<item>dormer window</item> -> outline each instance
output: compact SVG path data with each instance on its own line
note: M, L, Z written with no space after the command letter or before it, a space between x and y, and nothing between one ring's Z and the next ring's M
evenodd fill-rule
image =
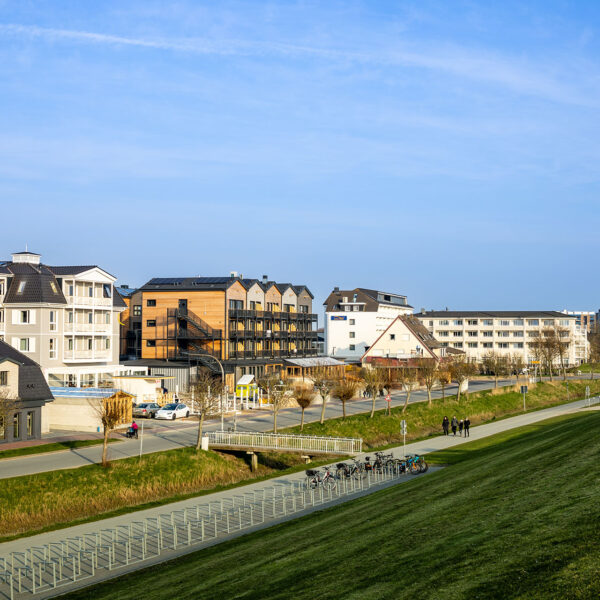
M20 281L18 285L17 292L18 294L22 294L24 291L26 283L25 281Z
M58 289L56 283L53 281L51 281L50 284L51 289L54 294L58 294Z

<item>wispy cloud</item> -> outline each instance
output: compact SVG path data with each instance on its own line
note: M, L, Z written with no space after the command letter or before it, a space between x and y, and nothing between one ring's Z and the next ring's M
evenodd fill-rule
M529 64L523 60L484 52L453 45L444 47L421 43L418 48L407 43L395 42L379 47L376 51L339 48L331 48L271 41L260 41L233 39L212 40L207 38L190 37L186 38L140 38L77 30L52 28L14 24L0 24L0 36L25 36L53 41L67 41L115 46L126 46L207 55L234 56L275 56L291 58L311 58L334 62L371 64L386 67L401 67L431 70L449 75L497 85L515 92L543 98L554 102L592 107L597 107L597 93L592 93L599 78L588 70L585 79L593 90L581 89L581 85L570 85L564 82L564 77L553 76L557 67L540 64Z

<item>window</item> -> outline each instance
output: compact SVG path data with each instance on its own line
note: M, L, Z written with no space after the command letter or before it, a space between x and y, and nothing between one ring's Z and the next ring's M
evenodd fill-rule
M516 342L518 343L513 343L513 348L518 349L522 349L524 346L523 342Z
M68 338L67 345L67 349L71 351L73 350L73 338Z
M74 294L74 287L72 284L68 286L68 294L69 296L73 296Z
M514 319L513 321L513 325L516 326L523 326L524 324L524 320L522 319Z
M528 330L527 333L529 337L539 337L539 331L535 330Z
M570 325L570 321L565 319L561 320L559 322L560 327L561 326L568 327Z
M105 348L106 350L110 350L110 338L106 338L105 341Z
M478 347L478 343L476 342L468 342L467 344L468 348L476 348Z
M499 342L498 344L497 342L497 347L501 349L505 349L509 348L509 344L505 342Z
M230 299L229 302L229 309L232 310L239 310L244 308L243 304L243 300L236 300ZM149 303L148 302L148 306L151 306ZM152 306L156 306L154 305L156 304L152 305Z
M454 337L462 337L462 332L460 331L454 331L453 334Z
M353 308L352 308L354 312L356 312L360 311L360 308L362 308L358 305L354 305Z
M513 331L513 337L524 337L524 332L522 331Z
M483 331L482 333L483 337L492 337L493 335L493 331Z
M440 320L439 325L442 326L447 326L449 325L449 321L447 320Z
M539 326L539 320L537 319L529 319L527 322L528 325L531 326Z
M94 295L94 290L92 286L91 286L89 287L88 288L88 297L93 297Z
M482 319L482 324L485 326L493 326L493 320L491 319L484 319L483 321Z
M155 307L156 305L156 300L154 299L148 299L147 302L147 307ZM243 307L243 303L242 301L242 305Z
M299 312L301 313L308 314L309 310L309 309L308 305L299 305Z
M391 341L395 340L396 337L395 334L390 334L390 340L393 340Z
M22 294L24 292L26 283L25 281L20 281L18 285L17 292L18 294Z
M493 347L493 343L491 342L483 342L482 345L483 348L491 348Z
M508 326L510 325L510 321L508 320L500 320L499 323L500 326Z
M469 337L476 337L478 336L478 332L476 331L468 331L467 333Z
M351 344L350 346L349 344L349 350L351 351L355 351L355 345Z
M88 314L88 324L93 324L93 313L91 312L89 313Z
M545 327L550 327L554 325L554 320L545 320L544 319L543 324Z
M57 326L56 323L56 311L52 310L50 311L49 312L49 325L50 331L55 331Z
M22 352L29 352L30 346L30 342L29 338L21 338L19 341L19 350Z
M146 326L149 327L156 327L156 320L152 319L153 320L147 320L146 322Z
M51 289L54 294L58 294L58 288L55 282L54 281L50 281L50 285Z
M91 351L93 348L93 342L92 338L88 338L87 343L87 350Z
M453 322L454 325L457 326L462 326L463 324L463 320L461 319L455 319Z
M256 310L256 301L250 301L249 304L249 309L252 310Z
M69 323L73 323L74 321L74 313L73 311L69 311L67 314L67 322Z
M463 343L461 342L455 342L454 344L453 342L453 347L456 348L461 348L463 347Z
M141 305L134 305L133 308L133 316L141 316L142 312L142 308Z
M106 298L111 298L112 296L112 288L111 284L103 284L103 297Z
M34 435L34 412L30 411L31 412L27 412L27 436L29 437L33 437Z
M444 347L448 347L448 342L441 342L441 346Z
M109 312L108 312L106 313L105 314L105 324L110 324L111 320L111 316Z
M469 319L471 320L467 320L467 325L469 325L474 326L478 324L478 320L476 319Z
M29 324L30 322L30 312L27 310L24 310L20 311L20 323L23 324Z
M349 319L349 325L355 325L355 319Z
M351 306L347 305L344 306L344 311L349 312L351 311Z
M56 338L49 338L49 358L51 359L55 359L56 357Z
M355 338L355 332L351 331L350 333L349 331L349 337L351 338Z
M497 333L498 337L509 337L510 333L509 331L498 331Z
M147 339L146 342L146 346L149 347L156 347L156 340L152 339Z
M437 334L437 336L444 337L448 337L449 333L448 331L438 331Z
M4 295L5 293L5 282L4 280L0 280L0 295Z
M8 371L0 371L0 386L7 386L8 384Z
M429 322L429 326L432 327L434 326L434 323L431 319Z
M19 439L19 414L15 413L13 417L13 436L14 440Z

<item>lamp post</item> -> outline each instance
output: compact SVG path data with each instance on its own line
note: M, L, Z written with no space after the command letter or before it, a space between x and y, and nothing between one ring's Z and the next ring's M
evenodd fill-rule
M225 390L225 380L224 369L221 361L214 356L210 354L202 355L205 358L209 358L214 360L219 366L221 373L222 380L221 403L221 431L224 431L224 425L223 394Z

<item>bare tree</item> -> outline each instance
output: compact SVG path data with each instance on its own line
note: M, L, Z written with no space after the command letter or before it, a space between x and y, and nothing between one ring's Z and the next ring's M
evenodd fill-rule
M494 387L498 388L498 378L507 376L510 372L510 357L494 351L492 351L485 354L482 361L483 367L486 373L493 375L495 384Z
M438 361L433 358L422 358L417 361L420 377L427 390L428 396L428 405L432 406L432 397L431 393L434 386L439 379Z
M311 389L304 385L296 385L292 392L293 397L301 409L301 418L300 431L303 432L304 422L304 414L306 409L310 407L314 399L315 394L313 389Z
M355 379L347 377L338 381L332 392L332 395L340 400L343 408L343 419L346 420L346 402L354 398L359 389L359 382Z
M451 382L451 376L446 364L442 367L441 365L438 371L438 380L442 389L442 400L445 401L445 389L447 385Z
M332 375L327 367L319 366L314 368L308 378L312 381L315 390L321 398L322 404L320 423L323 424L325 417L326 404L329 397L336 384L335 378Z
M568 349L570 344L569 329L555 324L554 329L554 337L555 355L559 360L563 375L563 380L566 380L566 367L565 363L568 355Z
M555 330L551 327L547 327L542 330L542 334L539 340L541 354L545 366L548 371L550 377L550 381L553 381L553 365L557 356L558 348L556 334Z
M277 433L277 417L280 410L288 401L291 389L290 382L281 378L279 374L271 372L259 379L258 384L263 390L267 392L268 398L272 406L273 422L273 433Z
M101 422L103 429L103 439L102 466L106 468L109 464L108 457L108 443L110 434L117 426L123 422L123 413L122 408L117 401L112 398L96 398L89 400L90 405Z
M7 428L14 418L16 409L18 408L18 402L17 398L13 396L7 388L5 389L0 389L0 440L5 437Z
M451 379L457 382L458 387L457 394L457 401L460 401L461 392L461 388L465 381L468 381L469 377L476 375L477 369L474 363L467 362L463 359L459 358L450 363L449 367Z
M418 373L416 368L402 368L399 373L399 380L406 395L405 400L402 411L404 413L407 409L410 398L412 392L418 385Z
M200 451L203 429L203 425L206 417L219 413L221 408L223 387L222 382L219 378L215 378L207 369L200 369L194 379L190 389L190 395L192 395L195 406L199 416L198 432L197 437L196 449Z
M511 369L516 375L516 380L518 384L520 375L523 370L525 366L525 362L522 355L517 352L510 357L510 361Z
M376 368L363 368L361 371L361 377L364 383L365 391L372 397L372 407L370 415L370 418L373 418L375 413L376 400L380 385L381 371Z

